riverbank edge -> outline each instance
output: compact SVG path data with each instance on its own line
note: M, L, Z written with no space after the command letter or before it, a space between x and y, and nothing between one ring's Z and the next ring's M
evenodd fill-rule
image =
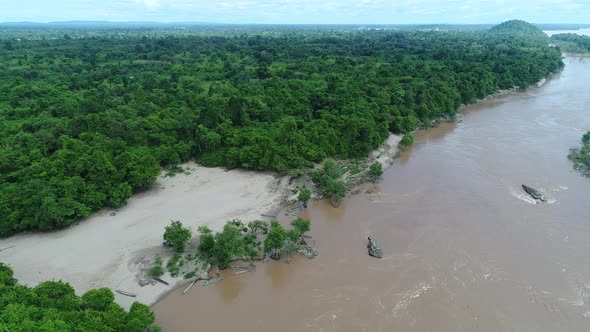
M309 175L305 175L283 188L283 200L273 207L260 213L262 220L269 221L275 219L287 209L291 207L295 204L299 204L295 190L303 185L315 189L313 184ZM381 163L384 171L394 165L395 160L400 156L399 142L403 136L390 133L387 139L376 149L371 152L368 157L363 158L367 165L376 162ZM180 279L170 284L169 288L160 294L153 302L147 305L153 307L173 293L188 286L195 278L189 279ZM365 184L370 182L366 181L353 186L347 189L348 193ZM314 190L311 200L320 200L324 197L318 197ZM211 272L213 268L209 266L207 274ZM257 263L265 259L258 259L253 261ZM290 177L287 175L280 178L285 179ZM242 261L241 258L231 262ZM322 163L315 166L319 167Z
M171 256L170 250L162 246L160 240L158 248L154 248L153 243L146 242L143 246L129 249L122 253L113 249L114 253L109 256L109 252L101 252L111 260L118 262L116 267L110 263L106 267L108 271L93 272L96 267L91 258L82 266L70 266L59 273L51 275L45 270L43 276L39 271L41 267L34 269L35 261L26 256L26 261L30 261L27 268L23 268L23 263L19 264L22 270L18 274L23 275L39 273L39 276L18 279L25 280L25 284L32 285L44 280L59 279L72 283L77 292L83 292L89 289L104 287L114 290L121 289L139 293L138 300L151 306L156 304L172 292L191 281L181 278L170 278L168 273L164 278L171 284L165 287L161 284L149 285L138 288L136 280L128 280L138 276L132 272L132 263L142 257L161 255L165 257ZM193 163L182 164L198 167L196 174L200 176L199 169L206 177L212 173L234 174L238 180L268 176L275 177L264 189L265 193L274 192L263 202L257 201L256 206L250 208L257 213L250 213L248 217L242 218L245 222L255 219L274 219L287 207L297 202L297 194L293 192L295 182L289 184L289 176L266 172L257 172L237 170L229 171L225 169L206 169ZM120 213L117 219L129 222L128 210L138 209L137 205L131 207L131 203L140 201L147 195L164 195L159 187L180 185L183 179L190 181L187 175L180 174L176 176L176 183L173 178L167 178L163 172L157 184L155 184L153 190L142 193L130 199L130 204L120 210L104 209L87 219L115 219L113 214ZM365 160L367 164L377 161L381 162L384 170L390 168L399 156L400 151L398 144L401 139L400 135L390 134L380 147L373 151ZM20 239L27 237L35 238L40 237L62 238L62 243L67 242L65 237L74 235L79 229L93 229L92 223L95 227L98 220L86 220L66 230L42 234L27 234L16 236L8 240ZM220 230L226 220L243 217L243 213L234 212L226 205L221 205L223 210L233 214L224 220L206 221L197 225L193 222L191 226L208 225L215 224L214 230ZM505 90L494 93L475 103L482 102L514 92L514 90ZM128 298L115 294L117 302L128 309L133 299ZM153 232L158 232L156 237L160 237L165 228L152 226ZM100 220L106 224L101 226L102 231L109 227L107 220ZM464 105L458 109L456 113L461 114L461 110L470 105ZM362 183L349 189L349 192L362 185ZM240 189L239 195L248 190ZM168 197L172 201L178 197ZM88 270L84 270L84 266L89 266ZM216 182L215 187L222 184ZM117 237L116 233L109 236ZM214 182L216 176L211 176ZM202 183L192 183L196 186ZM11 264L17 270L18 266ZM128 240L123 237L122 241ZM133 287L128 286L135 283Z
M371 152L368 157L364 158L366 164L377 162L381 163L384 171L392 167L400 156L401 150L399 144L403 135L390 134L387 139L376 149ZM440 122L444 121L451 122L461 122L465 109L471 106L501 98L520 91L517 87L512 89L506 89L497 91L481 99L476 100L473 104L461 105L457 110L457 115L454 119L446 118L441 118L437 120ZM287 198L275 208L260 214L266 216L273 216L269 219L274 219L286 209L297 203L297 194L287 195ZM156 305L174 292L190 284L192 280L178 280L176 284L168 290L160 295L150 306L152 307ZM544 86L550 80L562 70L560 70L549 74L538 82L523 90L538 89ZM310 186L315 189L309 178L306 176L296 184L291 183L286 190L290 191L302 185ZM366 181L347 188L347 193L354 193L363 186L371 182ZM312 200L320 200L325 199L314 194ZM421 130L426 130L437 126L418 128L415 132Z

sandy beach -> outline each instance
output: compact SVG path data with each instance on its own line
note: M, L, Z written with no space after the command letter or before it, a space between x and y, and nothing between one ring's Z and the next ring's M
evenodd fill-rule
M127 297L115 292L116 302L127 308L136 300L148 304L154 303L160 296L186 281L181 278L171 278L167 272L162 278L170 282L169 286L158 283L142 286L138 282L138 278L146 268L145 262L159 255L166 259L172 255L172 250L162 246L162 237L165 226L172 220L180 220L196 234L198 226L205 225L216 231L221 229L227 220L236 219L247 221L258 219L269 220L268 215L275 215L284 205L296 199L296 195L291 192L288 176L281 177L269 172L265 173L241 170L227 170L220 168L204 168L192 162L181 166L191 174L178 174L173 177L160 176L151 189L133 196L124 207L117 209L105 209L67 229L49 233L27 233L0 240L0 261L10 265L20 283L32 286L46 280L60 280L71 283L79 295L93 288L106 287L114 290L118 289L135 294L136 298ZM390 166L396 158L401 137L393 134L367 160L381 162L385 168Z
M135 278L139 270L138 262L142 257L169 256L172 251L162 246L162 236L164 228L172 220L180 220L196 233L198 225L206 225L215 230L219 230L227 220L235 218L247 221L261 218L261 214L280 206L288 182L288 178L276 178L273 174L239 170L226 171L220 168L205 168L192 163L182 165L190 170L190 175L180 173L174 177L159 177L153 188L132 197L126 206L115 210L105 209L67 229L50 233L23 234L0 240L0 261L11 265L19 282L32 286L46 280L62 280L70 283L80 295L89 289L103 287L122 290L136 294L136 299L115 293L117 303L127 307L135 300L149 304L154 302L160 295L173 287L160 284L140 286ZM174 281L166 274L163 278ZM173 280L184 281L180 278Z

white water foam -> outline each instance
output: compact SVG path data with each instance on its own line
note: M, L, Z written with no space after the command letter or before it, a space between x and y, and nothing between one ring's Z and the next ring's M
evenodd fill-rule
M530 204L537 204L537 201L531 197L527 194L522 193L522 192L510 187L510 194L514 197L520 200Z
M405 292L400 294L400 298L392 311L393 317L398 317L399 312L406 309L414 300L418 298L423 294L429 291L428 290L432 288L432 286L426 283L420 283L417 288Z

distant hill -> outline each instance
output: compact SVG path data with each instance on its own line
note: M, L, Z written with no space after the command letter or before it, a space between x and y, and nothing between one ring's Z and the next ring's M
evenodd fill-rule
M538 39L546 41L548 37L541 29L534 25L525 21L519 20L509 20L493 27L489 31L490 33L497 34L512 35L529 39Z

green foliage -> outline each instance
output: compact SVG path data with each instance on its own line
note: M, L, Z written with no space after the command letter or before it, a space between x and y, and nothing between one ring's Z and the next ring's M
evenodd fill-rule
M368 173L370 180L374 182L375 181L382 177L383 171L383 167L381 163L379 162L374 162L374 163L370 165Z
M223 231L215 235L215 244L212 251L214 261L220 269L224 269L228 267L231 260L233 258L244 254L244 243L241 234L242 229L234 224L229 222L224 225Z
M343 31L310 29L259 31L178 31L156 38L151 30L131 33L59 31L59 38L23 38L16 44L14 36L7 36L0 51L0 234L4 236L27 230L49 230L66 227L105 206L122 206L133 193L152 185L161 169L193 158L207 166L283 171L306 168L328 157L342 159L364 157L386 139L390 132L407 133L434 119L454 115L460 105L471 103L500 89L529 86L563 66L559 49L548 45L548 39L526 23L512 21L489 31Z
M215 234L206 226L199 227L200 238L199 251L208 263L216 264L220 269L224 269L228 267L231 260L244 255L249 256L253 256L257 255L252 250L255 244L256 234L260 231L266 229L266 224L261 221L256 221L250 222L247 227L239 220L233 220L226 223L222 231ZM253 235L244 235L248 232L248 228Z
M264 242L264 247L266 252L270 252L273 258L280 258L280 249L283 248L285 240L287 237L287 233L280 223L274 219L271 223L269 232Z
M323 169L323 173L327 176L333 179L337 179L341 177L344 173L344 170L332 160L327 160L324 164Z
M212 255L212 251L214 247L215 243L215 239L212 230L206 226L199 226L198 230L199 234L199 251L206 254L208 256Z
M0 285L0 328L4 331L16 332L21 331L90 331L123 332L134 331L143 332L154 323L155 317L148 306L136 302L132 304L130 311L126 311L114 302L114 296L111 290L105 288L90 290L80 297L76 296L73 288L67 283L51 281L43 282L34 289L11 282ZM12 276L12 270L0 262L0 273Z
M174 248L176 252L180 253L184 252L187 243L190 239L192 235L191 229L183 227L181 221L172 221L170 225L165 227L165 231L163 236L164 240L164 245L170 247Z
M582 148L574 148L570 150L569 159L573 161L575 169L581 172L584 176L590 177L590 132L588 132L582 136Z
M0 286L11 286L15 285L17 281L13 276L13 271L9 266L5 264L0 262Z
M87 308L92 310L103 311L107 310L114 301L114 294L110 289L106 288L100 288L98 289L94 289L87 292L82 296L83 305Z
M253 235L263 234L267 234L268 230L268 223L258 220L253 221L248 223L248 227Z
M146 327L152 325L155 321L155 315L151 311L149 306L136 302L134 302L131 307L128 316L126 327L126 331L133 332L144 332Z
M551 36L551 41L557 44L564 52L577 53L590 53L590 36L579 35L572 33L566 33L564 34L556 34Z
M162 276L165 272L163 267L162 264L163 263L161 257L157 256L159 257L156 257L155 261L152 267L149 272L151 276L158 277Z
M404 134L404 135L400 141L399 144L401 147L408 147L413 144L414 140L414 139L413 135L409 134Z
M329 160L324 163L323 169L314 172L312 175L312 180L320 192L331 200L333 206L338 206L344 198L346 194L346 185L338 179L344 174L344 170L334 162Z
M307 204L311 198L311 191L306 187L304 187L299 190L298 199L299 201L303 203L304 207L307 207Z
M538 41L544 45L546 45L548 41L549 37L540 29L534 25L522 20L509 20L493 27L489 31L494 34L502 34L507 36L516 37L520 37L522 40L522 42L533 42Z
M302 237L305 233L309 232L311 228L311 223L309 220L302 218L297 218L291 222L291 225L296 232L298 233L298 237Z
M307 173L306 169L301 168L297 168L297 169L292 170L290 174L291 178L297 178L302 176Z
M179 253L175 253L172 258L169 259L167 263L167 269L170 273L172 277L176 277L179 275L180 271L180 267L182 266L182 261L183 263L182 257Z
M330 198L332 205L336 207L340 205L341 201L345 198L346 192L346 186L342 181L334 180L330 178L327 182L324 190L328 197Z

